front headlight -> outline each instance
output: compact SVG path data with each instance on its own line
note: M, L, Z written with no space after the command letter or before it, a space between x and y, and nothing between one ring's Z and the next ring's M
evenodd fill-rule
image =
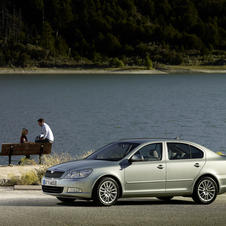
M92 173L93 170L91 169L85 169L85 170L69 171L64 178L77 179L84 178L88 176Z

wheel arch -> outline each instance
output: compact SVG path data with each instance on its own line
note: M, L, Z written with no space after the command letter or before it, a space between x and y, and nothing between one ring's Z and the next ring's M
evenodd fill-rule
M120 181L116 176L112 175L103 175L99 178L98 178L94 184L94 185L92 189L92 199L93 197L93 193L95 189L96 185L97 187L99 183L102 178L106 177L114 179L117 183L119 188L119 199L122 195L122 186Z

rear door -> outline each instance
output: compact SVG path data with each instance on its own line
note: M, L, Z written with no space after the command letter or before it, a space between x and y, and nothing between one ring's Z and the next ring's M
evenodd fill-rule
M205 163L204 152L194 146L183 143L178 143L176 142L172 143L167 141L168 157L166 161L167 162L166 185L166 192L171 191L184 191L188 190L191 186L193 182L203 167Z

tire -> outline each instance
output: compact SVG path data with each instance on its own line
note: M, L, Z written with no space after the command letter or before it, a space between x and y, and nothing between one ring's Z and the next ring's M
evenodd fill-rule
M216 199L218 191L218 188L216 183L215 180L209 177L203 177L199 179L195 186L192 197L195 202L199 204L209 204L213 202Z
M93 193L93 201L98 205L110 206L116 203L119 197L119 187L116 181L113 179L109 177L104 177L95 185Z
M169 201L175 196L169 196L165 197L156 197L160 200L167 201Z
M67 203L72 203L76 200L74 199L66 198L62 198L58 197L56 198L62 202Z

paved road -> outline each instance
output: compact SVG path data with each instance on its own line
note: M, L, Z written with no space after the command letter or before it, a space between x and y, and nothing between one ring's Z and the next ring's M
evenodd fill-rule
M181 226L191 225L196 226L204 225L205 226L209 225L226 226L226 195L218 196L214 203L207 205L198 205L188 198L176 197L169 202L160 201L156 198L138 199L122 199L118 201L116 205L109 207L96 207L93 202L83 201L76 201L75 203L68 205L62 203L54 197L44 195L41 191L19 191L6 187L0 187L0 226L12 226L17 225L30 226L71 226L96 225L101 226L126 225L156 225L160 226L164 225Z

